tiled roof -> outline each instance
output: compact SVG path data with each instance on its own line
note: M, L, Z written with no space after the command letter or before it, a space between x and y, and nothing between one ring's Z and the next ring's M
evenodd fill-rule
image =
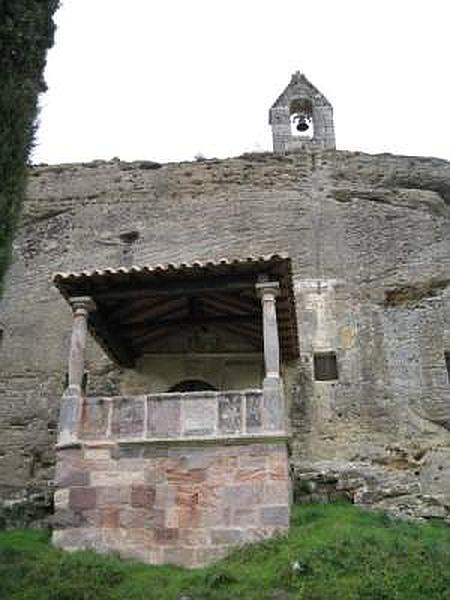
M217 260L197 261L189 262L160 264L153 266L147 265L139 266L135 265L128 267L106 267L102 269L98 269L69 272L58 272L53 275L53 280L57 286L60 282L77 279L103 277L113 276L119 278L123 276L135 274L153 274L181 272L212 269L218 272L222 266L227 269L247 265L282 262L290 259L287 255L275 253L270 255L254 256L236 259L221 258Z

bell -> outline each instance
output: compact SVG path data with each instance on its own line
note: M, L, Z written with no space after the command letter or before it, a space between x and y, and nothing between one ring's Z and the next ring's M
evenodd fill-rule
M308 130L309 128L309 124L307 118L303 115L299 115L297 118L297 124L296 129L300 132L304 132Z

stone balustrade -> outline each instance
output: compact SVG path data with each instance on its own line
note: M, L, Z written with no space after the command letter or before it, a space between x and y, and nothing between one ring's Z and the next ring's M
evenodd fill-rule
M216 439L284 433L284 424L281 410L275 414L281 415L273 420L274 411L265 409L264 393L260 390L244 390L244 391L172 393L130 396L86 398L83 402L79 430L79 441L154 441Z

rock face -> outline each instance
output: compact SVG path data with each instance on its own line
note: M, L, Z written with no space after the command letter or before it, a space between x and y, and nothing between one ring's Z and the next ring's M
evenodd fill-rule
M22 224L0 307L0 497L10 507L38 494L46 496L53 480L55 430L64 383L71 326L71 311L52 285L51 273L119 265L123 257L124 234L140 233L132 246L133 264L153 264L285 253L292 258L301 359L284 367L285 392L289 400L292 431L291 456L298 498L328 499L344 495L359 503L419 517L446 517L450 512L450 389L446 359L450 352L450 164L443 160L307 149L290 155L251 154L236 158L175 164L104 162L32 168ZM93 342L88 348L89 394L93 396L127 394L131 373L119 371ZM335 360L338 379L323 379L318 371L320 360Z

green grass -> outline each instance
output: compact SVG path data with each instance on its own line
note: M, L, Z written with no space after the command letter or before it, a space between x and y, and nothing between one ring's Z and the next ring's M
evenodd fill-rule
M152 567L114 557L99 556L89 552L65 553L51 548L48 533L29 530L0 533L0 599L16 600L177 600L184 595L193 600L285 600L289 599L320 600L441 600L450 599L450 527L439 524L413 524L392 520L381 514L368 513L349 505L307 505L294 508L291 531L288 536L242 548L226 559L210 567L191 571L175 567ZM295 562L298 566L296 570L291 567Z

